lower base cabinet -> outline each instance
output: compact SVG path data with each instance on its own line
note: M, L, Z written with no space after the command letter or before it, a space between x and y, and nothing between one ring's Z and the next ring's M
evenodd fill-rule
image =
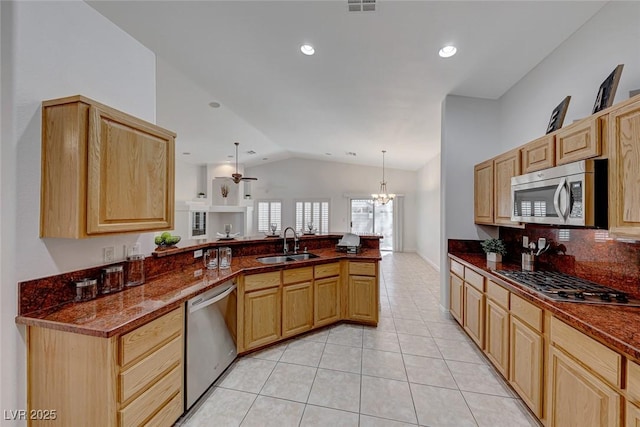
M318 327L330 324L340 320L340 276L332 277L314 280L314 326Z
M250 349L262 346L277 341L281 336L281 287L267 289L244 293L244 345L245 349Z
M464 305L463 326L465 330L472 339L482 349L484 346L484 323L485 315L484 313L485 297L483 293L468 283L464 283Z
M499 305L491 299L487 299L486 306L486 314L485 353L495 367L505 378L509 379L509 315L508 311Z
M544 344L543 337L537 332L515 317L511 316L510 329L510 382L513 387L536 416L542 419L543 367L543 358Z
M182 306L124 335L104 338L38 327L28 327L28 411L55 410L55 416L47 420L29 420L29 426L111 426L172 425L182 414L184 406L183 387L184 312Z
M633 404L627 401L625 414L626 420L625 427L640 427L640 408Z
M282 337L285 338L305 332L311 329L314 325L313 312L313 281L283 286L282 293Z
M459 277L451 273L450 280L450 312L457 322L462 325L463 323L463 289L464 287L463 280Z
M356 276L350 275L348 283L348 305L347 318L351 320L372 323L377 323L378 314L377 295L377 281L375 277L361 276Z
M619 394L605 383L560 350L552 346L550 350L549 376L550 380L548 392L550 393L549 426L566 427L617 427L621 425L621 399Z

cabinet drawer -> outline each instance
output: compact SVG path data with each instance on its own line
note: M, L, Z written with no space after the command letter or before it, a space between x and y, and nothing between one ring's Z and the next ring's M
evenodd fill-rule
M124 408L120 410L118 414L120 426L136 426L140 425L150 416L160 409L176 394L181 394L182 382L182 367L180 366L173 369L173 370Z
M313 267L309 267L299 268L288 270L284 270L282 280L283 284L298 283L298 282L309 281L313 279Z
M264 289L281 285L280 284L280 271L276 271L272 272L244 276L245 293L246 292L263 289Z
M349 262L349 274L352 275L371 276L375 276L376 272L375 273L376 268L374 263L365 263Z
M555 345L560 347L573 356L591 370L599 375L614 386L621 387L621 374L622 356L591 338L552 316L551 321L551 340Z
M336 262L337 263L326 264L315 266L315 271L314 278L322 278L339 275L340 273L340 263Z
M183 343L181 337L177 337L170 342L137 363L127 370L120 373L119 378L119 401L123 403L145 388L157 378L174 366L180 363L182 356Z
M509 309L509 296L510 292L506 289L501 286L490 280L487 283L487 290L486 292L488 297L497 303L497 304L506 309Z
M627 386L627 391L628 399L636 403L640 403L640 366L636 363L629 360L627 366L627 378L626 382Z
M153 427L157 426L160 427L173 425L178 418L183 414L183 397L182 393L179 393L174 397L155 415L144 425L147 426Z
M450 271L462 278L464 277L464 266L460 263L452 259L450 261Z
M543 311L539 308L516 295L512 294L510 297L510 308L511 314L516 316L538 332L542 332L543 318Z
M182 307L164 315L159 318L148 323L127 334L123 335L120 339L120 365L125 366L176 334L181 333L184 322Z
M556 164L560 165L601 155L601 140L600 136L601 130L601 121L600 117L593 117L565 127L561 129L555 134L556 138Z
M465 267L464 272L464 277L465 281L480 291L484 293L484 277L478 273L467 267Z

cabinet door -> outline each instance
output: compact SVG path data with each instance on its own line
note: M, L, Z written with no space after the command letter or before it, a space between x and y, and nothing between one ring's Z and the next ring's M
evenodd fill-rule
M625 427L640 427L640 408L629 402L626 402L626 422Z
M492 300L487 298L486 307L486 335L485 340L486 346L485 351L487 356L492 362L500 373L508 380L509 340L509 315L507 311Z
M484 348L484 294L465 282L464 287L464 305L463 326L465 330L481 349Z
M509 362L510 372L510 383L524 401L538 418L542 418L542 403L543 365L543 340L542 336L515 317L511 316L510 329L510 358Z
M333 323L339 320L340 316L339 292L340 284L340 278L338 276L315 280L314 285L314 326L321 326Z
M609 117L609 198L609 227L612 234L640 238L640 195L638 191L640 172L640 121L640 101L612 112Z
M602 150L601 137L601 116L588 118L562 128L555 133L556 141L556 164L560 165L599 156Z
M89 125L87 184L87 234L94 234L174 228L174 137L154 128L127 120L121 114L90 106Z
M555 166L555 138L553 134L534 140L521 148L522 169L521 173L525 174L536 171Z
M474 167L474 222L480 224L493 224L494 216L494 207L493 190L494 186L493 159L479 164Z
M284 286L282 292L282 337L288 337L308 330L313 327L313 282L310 281L297 284Z
M513 210L513 206L511 198L511 178L520 174L521 169L520 160L520 149L515 149L494 158L494 223L505 225L518 225L519 223L511 221L511 215Z
M621 425L621 402L618 393L556 347L551 346L549 354L550 368L549 377L550 381L549 388L550 397L549 418L549 426L568 427L616 427Z
M273 342L279 339L281 335L280 329L281 321L281 294L280 287L252 292L245 293L244 298L244 327L245 349L253 348Z
M462 325L463 321L463 287L464 287L462 279L451 273L450 278L450 312L455 319Z
M373 323L377 323L378 319L377 294L377 281L375 277L349 275L348 292L348 319Z

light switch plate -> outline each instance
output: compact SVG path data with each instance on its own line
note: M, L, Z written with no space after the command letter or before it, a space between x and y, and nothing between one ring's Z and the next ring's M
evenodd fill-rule
M529 243L529 239L528 236L523 236L522 241L522 246L526 248L528 248Z
M198 258L203 256L203 250L201 249L197 250L195 250L194 253L194 258Z

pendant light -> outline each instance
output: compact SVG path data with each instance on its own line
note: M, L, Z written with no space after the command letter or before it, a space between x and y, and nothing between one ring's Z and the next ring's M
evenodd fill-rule
M382 180L380 184L380 188L378 193L370 194L373 199L374 203L378 203L384 205L395 198L395 194L391 193L387 193L386 183L385 178L385 174L384 157L387 150L382 150L383 157Z

